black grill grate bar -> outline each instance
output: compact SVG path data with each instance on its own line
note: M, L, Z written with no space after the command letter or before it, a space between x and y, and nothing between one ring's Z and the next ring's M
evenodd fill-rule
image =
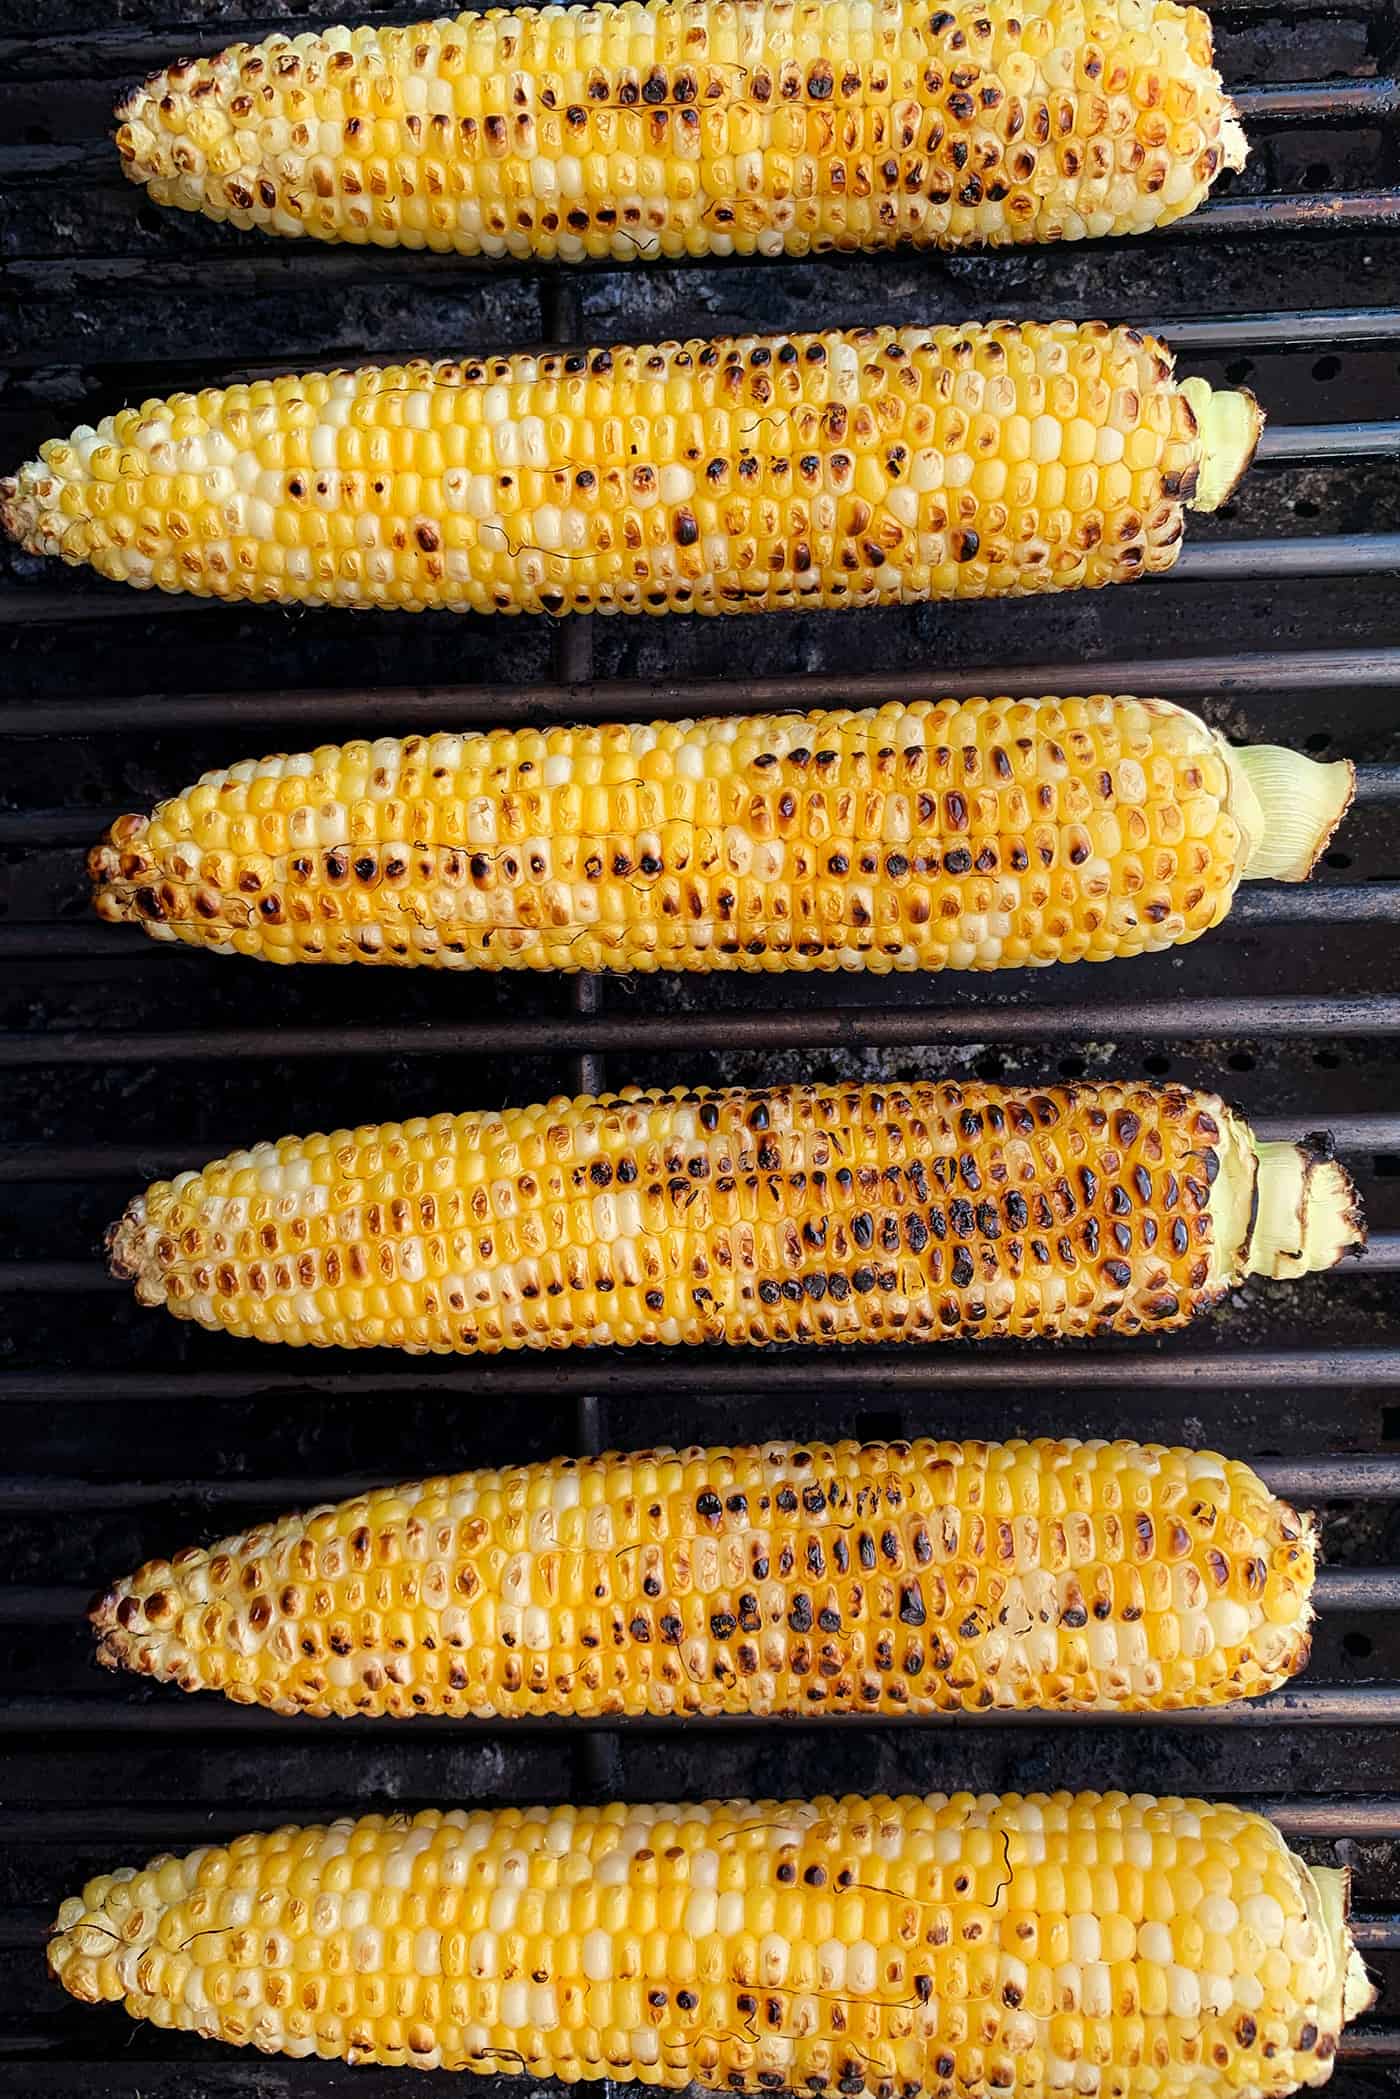
M210 249L195 268L189 256L166 260L134 253L70 256L20 255L7 260L7 273L20 302L55 301L67 306L94 296L117 293L160 301L187 296L196 277L200 288L234 301L278 296L293 279L302 290L319 285L327 294L389 277L408 293L468 274L503 280L630 276L654 258L641 253L635 260L602 259L555 267L534 259L463 257L416 251L269 241L260 246ZM1220 197L1145 237L1154 243L1301 234L1344 236L1387 233L1400 229L1400 191L1379 187L1310 193L1271 193ZM666 257L667 270L722 272L752 267L753 257ZM1024 252L1014 246L982 249L977 259L981 270L1021 266ZM1100 255L1138 245L1143 235L1094 241ZM860 255L832 252L818 258L827 268L855 265ZM1080 244L1069 242L1043 249L1047 259L1074 255ZM30 352L30 364L53 357L48 349Z
M0 1150L0 1185L32 1183L109 1181L138 1184L169 1178L182 1171L200 1169L211 1156L208 1148L155 1146L96 1145L83 1147L22 1146ZM1400 1117L1399 1113L1355 1116L1250 1116L1250 1126L1261 1140L1296 1141L1323 1126L1340 1152L1351 1153L1400 1151ZM579 1085L578 1091L603 1092L605 1087Z
M1291 926L1379 925L1400 922L1400 883L1311 885L1252 885L1240 891L1229 914L1236 930ZM192 958L201 951L183 943L141 941L95 923L19 920L0 926L0 959L34 958L107 962L118 968L129 963ZM575 1008L586 1019L595 1008Z
M1236 88L1231 95L1238 115L1248 130L1273 129L1303 125L1316 127L1382 125L1400 110L1400 83L1388 75ZM91 140L33 143L16 140L0 143L0 184L80 181L86 185L123 186L123 177L113 155L95 157ZM0 59L0 77L13 78Z
M88 1261L28 1260L0 1259L0 1296L112 1294L130 1287L125 1281L110 1274L96 1259ZM1371 1233L1365 1245L1329 1274L1332 1283L1358 1275L1400 1272L1400 1233Z
M207 1508L211 1524L218 1510L251 1510L266 1518L293 1509L337 1503L386 1483L382 1474L360 1473L348 1475L299 1475L293 1478L253 1477L216 1480L83 1480L70 1477L25 1477L12 1475L0 1480L0 1515L23 1515L157 1509L165 1511L177 1503ZM1400 1457L1343 1454L1300 1459L1260 1458L1253 1462L1258 1475L1283 1498L1311 1506L1337 1501L1400 1502ZM606 1437L581 1432L577 1446L586 1453L602 1450ZM205 1380L197 1388L205 1395Z
M900 1729L918 1727L965 1731L1013 1727L1144 1727L1189 1731L1236 1731L1269 1727L1367 1727L1400 1725L1400 1684L1309 1683L1305 1680L1261 1699L1219 1708L1185 1708L1144 1714L1118 1711L1082 1713L1015 1710L927 1717L899 1714L745 1715L686 1719L687 1729L739 1735L762 1732L771 1736L837 1728ZM119 1694L104 1687L90 1695L0 1697L0 1739L30 1734L71 1744L82 1737L104 1747L105 1737L151 1734L173 1737L286 1736L287 1720L262 1709L174 1695ZM533 1732L673 1734L676 1722L667 1716L561 1718L530 1715L501 1721L482 1719L472 1722L474 1738L506 1740ZM387 1736L407 1752L415 1743L462 1736L463 1718L420 1714L411 1721L357 1716L318 1736L318 1748L332 1749Z
M24 1951L43 1950L52 1935L55 1917L54 1906L14 1905L0 1908L0 1951ZM1351 1912L1349 1926L1355 1945L1363 1953L1400 1949L1400 1914ZM207 1834L201 1829L197 1842L209 1842Z
M358 729L455 726L473 723L667 717L812 708L831 701L838 689L843 704L871 706L890 700L932 700L990 693L1071 693L1087 689L1189 699L1204 694L1371 690L1400 684L1400 647L1347 650L1260 651L1249 654L1006 664L954 671L918 667L842 674L786 673L741 680L607 680L527 686L457 685L300 691L183 692L178 694L71 699L8 700L0 713L0 737L83 735L200 727L232 740L244 721L292 726L352 721ZM1357 784L1360 798L1400 794L1400 765L1363 767Z
M1217 583L1268 579L1281 576L1297 578L1384 573L1400 567L1400 532L1305 538L1228 540L1185 546L1173 569L1153 582Z
M1236 112L1247 128L1337 124L1383 124L1400 110L1400 82L1388 75L1362 78L1234 88L1231 92Z
M1305 537L1221 540L1184 548L1172 570L1144 579L1158 589L1176 583L1229 583L1280 576L1317 578L1388 573L1400 569L1400 531ZM94 580L90 586L74 591L42 584L6 590L0 597L0 627L167 615L214 610L224 603L217 598L140 589Z
M1312 1599L1317 1612L1344 1615L1379 1614L1400 1611L1400 1567L1323 1567L1317 1571ZM92 1594L92 1588L80 1585L0 1583L0 1626L54 1625L78 1626L85 1617ZM299 1490L300 1501L305 1502L305 1488Z
M1251 884L1241 889L1232 905L1230 919L1237 930L1293 926L1379 925L1400 922L1400 882L1351 885L1336 883L1308 885ZM130 962L193 957L201 951L181 942L146 942L95 923L17 920L0 926L0 960L24 957L108 962L119 967ZM596 1008L575 1008L582 1019L590 1018Z
M846 1050L991 1041L1038 1045L1107 1037L1141 1040L1355 1037L1385 1038L1400 1033L1400 995L1244 995L1234 998L1077 1001L1054 1005L800 1008L701 1013L556 1014L545 1018L454 1024L242 1028L145 1032L90 1029L0 1036L0 1068L99 1063L141 1064L318 1057L603 1054L648 1049L716 1050L840 1048Z
M366 1394L451 1404L547 1393L558 1400L588 1394L654 1397L663 1376L680 1389L708 1397L776 1392L810 1398L814 1374L812 1351L690 1351L678 1355L641 1349L483 1358L426 1373L389 1367L397 1358L369 1351L357 1371L304 1372L274 1360L242 1372L0 1372L0 1406L112 1405L137 1411L159 1404L234 1404L269 1396L351 1399ZM824 1354L819 1368L823 1392L906 1394L923 1404L940 1388L1003 1394L1007 1389L1184 1391L1214 1395L1223 1390L1306 1389L1388 1389L1400 1386L1400 1347L1263 1350L1153 1348L1131 1352L1062 1342L1048 1345L1028 1343L1012 1355L994 1348L844 1346ZM1358 1471L1356 1492L1361 1495L1366 1475Z
M53 2032L29 2032L0 2043L0 2055L24 2064L26 2099L91 2099L99 2071L102 2092L134 2099L188 2099L193 2088L229 2099L287 2099L304 2091L317 2093L320 2099L363 2099L364 2070L312 2058L274 2071L265 2061L247 2062L222 2051L217 2058L217 2082L211 2070L195 2087L189 2056L90 2057L70 2055L67 2031L61 2037ZM1382 2065L1400 2062L1400 2024L1369 2019L1345 2029L1335 2059L1344 2064ZM440 2099L461 2082L454 2073L413 2073L413 2089ZM504 2075L492 2078L489 2089L493 2096L509 2090L518 2080ZM107 2014L114 2032L121 2032L114 2009ZM610 2081L604 2080L596 2088L606 2093Z
M0 1950L24 1950L43 1949L52 1933L54 1922L54 1908L17 1905L0 1909ZM1353 1940L1359 1950L1366 1953L1400 1948L1400 1914L1352 1912L1348 1921Z
M1400 451L1400 419L1316 424L1283 425L1271 423L1264 428L1254 459L1257 465L1302 465L1340 461L1359 457L1386 456Z
M1248 883L1239 890L1231 906L1230 920L1238 929L1300 924L1326 925L1388 923L1400 918L1400 882L1399 883L1284 885Z
M0 849L86 848L95 843L124 811L119 807L100 810L85 806L0 810ZM1373 803L1400 798L1400 764L1360 765L1356 769L1355 800ZM1306 915L1307 892L1298 888L1249 885L1236 899L1235 914L1251 898L1297 895ZM1327 893L1331 897L1363 898L1377 893L1378 885L1353 886L1334 884ZM1077 683L1095 682L1095 666L1080 665L1077 674ZM691 704L703 704L703 695L696 690ZM1364 917L1371 914L1360 902L1354 906ZM821 681L812 681L824 691L828 689Z
M1145 318L1139 310L1118 314L1116 319L1167 341L1175 351L1212 352L1266 350L1282 354L1400 340L1400 307L1355 308L1279 309L1220 315L1175 315ZM296 363L296 351L279 358L231 361L226 357L190 356L177 348L167 351L144 348L141 356L123 364L130 399L139 399L169 383L158 376L170 371L183 391L283 375ZM318 369L363 363L369 355L361 338L337 344L318 338L313 355ZM1044 299L1029 304L1014 299L996 300L997 317L1009 320L1042 320L1047 312ZM9 364L16 370L25 369L23 346L18 344ZM548 293L561 277L545 277L541 288Z
M144 1845L187 1849L201 1843L220 1843L260 1826L323 1824L330 1815L325 1797L303 1801L279 1800L275 1806L209 1806L206 1802L154 1807L143 1801L87 1805L81 1802L17 1804L6 1809L6 1835L15 1843L70 1846L92 1844L132 1847ZM1293 1795L1231 1794L1238 1805L1265 1815L1290 1839L1369 1843L1393 1841L1400 1836L1400 1796L1332 1794L1325 1798Z

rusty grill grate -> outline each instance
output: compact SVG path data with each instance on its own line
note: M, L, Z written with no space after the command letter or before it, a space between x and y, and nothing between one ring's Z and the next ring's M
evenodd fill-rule
M143 205L100 142L117 88L178 53L323 17L300 0L231 22L215 0L0 0L0 458L133 396L330 361L573 340L1001 313L1119 315L1161 328L1190 368L1256 387L1274 416L1257 472L1161 582L1091 598L726 623L362 621L148 599L15 558L0 573L0 1067L0 1759L0 2084L27 2099L285 2099L361 2089L341 2066L253 2061L75 2008L44 1981L40 1946L57 1898L98 1867L352 1805L798 1791L818 1782L840 1790L1090 1784L1217 1792L1265 1806L1307 1852L1354 1865L1364 1947L1389 1982L1400 1981L1400 1009L1400 729L1400 312L1397 15L1372 0L1236 0L1216 11L1222 65L1256 144L1251 166L1190 221L1145 242L1006 254L553 272L256 243ZM1095 1729L1078 1720L956 1725L292 1725L95 1674L80 1609L97 1581L159 1550L391 1476L651 1441L915 1431L1134 1433L1252 1454L1277 1488L1321 1510L1329 1553L1313 1667L1264 1706ZM1359 804L1312 890L1251 889L1209 943L1119 969L985 980L477 980L392 972L259 972L126 939L85 917L80 855L116 811L259 748L436 724L665 715L1084 685L1181 697L1236 735L1351 753L1361 765ZM256 1135L611 1084L942 1071L994 1076L1171 1075L1220 1086L1272 1137L1330 1125L1363 1186L1375 1230L1363 1264L1251 1300L1164 1344L651 1357L428 1363L244 1349L136 1310L99 1263L100 1231L133 1186ZM1400 2088L1394 1996L1346 2039L1340 2099ZM406 19L406 9L358 0L358 19Z

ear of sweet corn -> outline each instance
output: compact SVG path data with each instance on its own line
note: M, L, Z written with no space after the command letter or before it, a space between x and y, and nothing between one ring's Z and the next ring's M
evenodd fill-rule
M1127 327L995 323L563 351L288 378L146 402L52 444L0 488L0 523L27 547L134 585L229 599L485 611L721 612L995 596L1097 586L1171 568L1188 508L1221 496L1246 468L1263 420L1251 397L1178 387L1163 345Z
M1180 1325L1242 1278L1330 1266L1361 1232L1356 1192L1336 1162L1288 1144L1256 1146L1246 1126L1214 1095L1134 1083L1031 1089L918 1082L905 1087L782 1087L760 1091L628 1093L480 1115L443 1116L258 1146L149 1188L109 1234L114 1272L135 1280L140 1300L233 1335L312 1346L398 1346L420 1353L621 1344L828 1342L1157 1330Z
M133 2017L274 2054L415 2067L727 2089L953 2096L974 2091L1133 2099L1166 2092L1207 2099L1280 2094L1328 2080L1343 2026L1373 1995L1346 1926L1347 1874L1305 1866L1266 1820L1231 1806L1118 1794L961 1795L423 1813L257 1835L95 1879L61 1906L48 1960L62 1986L83 2002L122 2002Z
M1312 1528L1239 1461L1151 1444L1039 1442L798 1445L650 1451L471 1473L375 1491L145 1566L101 1596L91 1612L103 1663L288 1714L520 1716L929 1713L1027 1708L1156 1710L1220 1704L1273 1689L1306 1662L1315 1556Z
M958 0L939 10L907 0L798 0L739 6L630 0L580 9L500 10L402 27L343 28L243 45L160 72L121 104L117 144L126 173L158 202L271 234L479 255L621 260L883 248L901 240L949 247L1131 234L1169 223L1197 207L1223 166L1244 166L1245 140L1214 68L1208 18L1164 0Z
M218 770L145 816L121 817L89 861L100 916L139 924L152 936L265 959L475 968L837 970L983 969L1124 957L1189 941L1224 919L1241 878L1304 878L1351 800L1354 771L1265 746L1235 751L1191 714L1159 702L1099 697L1058 701L968 700L778 717L388 738Z

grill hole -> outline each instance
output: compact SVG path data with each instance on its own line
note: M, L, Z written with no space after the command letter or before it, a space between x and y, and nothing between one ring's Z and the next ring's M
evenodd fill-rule
M1305 740L1304 747L1308 752L1317 752L1326 749L1332 742L1331 732L1322 730L1311 733ZM1302 506L1294 506L1300 515L1304 514Z
M1352 867L1353 862L1353 856L1345 851L1335 850L1328 852L1325 856L1325 862L1330 867L1341 869Z
M1163 1053L1155 1052L1145 1057L1143 1061L1144 1070L1154 1077L1161 1077L1170 1071L1172 1060Z
M1312 375L1316 380L1324 382L1334 379L1341 372L1341 360L1337 356L1329 354L1316 359L1312 367Z
M1383 1178L1400 1177L1400 1156L1389 1154L1379 1154L1374 1158L1373 1169L1375 1176Z
M1062 1077L1072 1079L1083 1077L1087 1069L1086 1059L1078 1054L1070 1054L1060 1059L1056 1068Z
M1374 1643L1368 1635L1353 1630L1343 1636L1342 1645L1345 1652L1349 1655L1360 1658L1372 1655Z
M1315 519L1320 513L1320 506L1309 498L1299 498L1292 504L1293 513L1296 517L1304 519Z
M1245 1051L1236 1051L1229 1054L1226 1061L1229 1068L1234 1071L1241 1072L1247 1072L1254 1069L1256 1061L1252 1054Z
M1344 1060L1336 1052L1329 1050L1317 1050L1313 1056L1313 1062L1317 1067L1330 1070L1339 1068Z
M1390 1406L1382 1409L1381 1422L1381 1441L1400 1441L1400 1406Z

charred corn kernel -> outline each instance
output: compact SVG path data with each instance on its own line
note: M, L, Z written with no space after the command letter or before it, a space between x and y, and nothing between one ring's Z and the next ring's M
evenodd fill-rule
M211 772L185 794L117 821L89 862L100 917L140 924L151 936L274 961L586 970L982 969L1125 957L1186 943L1224 919L1242 878L1304 879L1350 802L1355 773L1267 745L1234 751L1195 717L1164 703L1098 696L1057 701L967 700L788 716L380 739Z
M1173 380L1171 357L1155 339L1100 323L994 324L563 351L286 378L145 403L51 444L0 489L0 523L27 547L134 585L230 599L486 611L723 612L1011 595L1107 584L1172 567L1187 509L1216 505L1248 465L1263 420L1251 396ZM1094 462L1077 469L1072 503L1057 449L1061 430L1076 418L1095 429ZM999 457L1020 462L1003 498L979 494L973 470ZM1042 433L1028 459L1020 429Z
M702 0L500 11L395 28L334 29L234 48L160 72L120 105L117 144L126 173L160 203L273 234L476 255L620 260L879 249L903 241L949 247L1137 234L1192 212L1223 167L1243 167L1246 141L1214 66L1207 16L1164 0L997 0L932 12L907 0L780 0L736 9Z
M109 1234L114 1272L135 1281L140 1301L234 1335L318 1346L393 1346L438 1353L603 1344L878 1340L1131 1331L1179 1326L1247 1275L1294 1275L1332 1265L1362 1232L1357 1195L1342 1167L1322 1153L1286 1143L1257 1146L1246 1125L1214 1095L1134 1083L1035 1089L919 1083L904 1087L792 1087L749 1092L625 1093L484 1115L445 1116L261 1145L149 1188Z
M375 1491L146 1566L102 1595L92 1613L103 1663L291 1715L664 1715L984 1712L1001 1708L1160 1709L1223 1703L1271 1690L1306 1662L1315 1553L1311 1524L1271 1495L1247 1465L1212 1454L1133 1444L1042 1440L1010 1443L816 1444L642 1452L470 1473Z
M270 2053L378 2064L740 2090L981 2091L1131 2099L1219 2099L1284 2093L1328 2080L1342 2029L1374 1996L1347 1927L1348 1873L1305 1865L1264 1818L1228 1805L1142 1795L953 1795L430 1812L281 1830L98 1877L60 1907L48 1962L63 1987L83 2002L122 2002L133 2017ZM1199 1902L1208 1870L1214 1883L1212 1969L1182 1961L1174 1935Z

